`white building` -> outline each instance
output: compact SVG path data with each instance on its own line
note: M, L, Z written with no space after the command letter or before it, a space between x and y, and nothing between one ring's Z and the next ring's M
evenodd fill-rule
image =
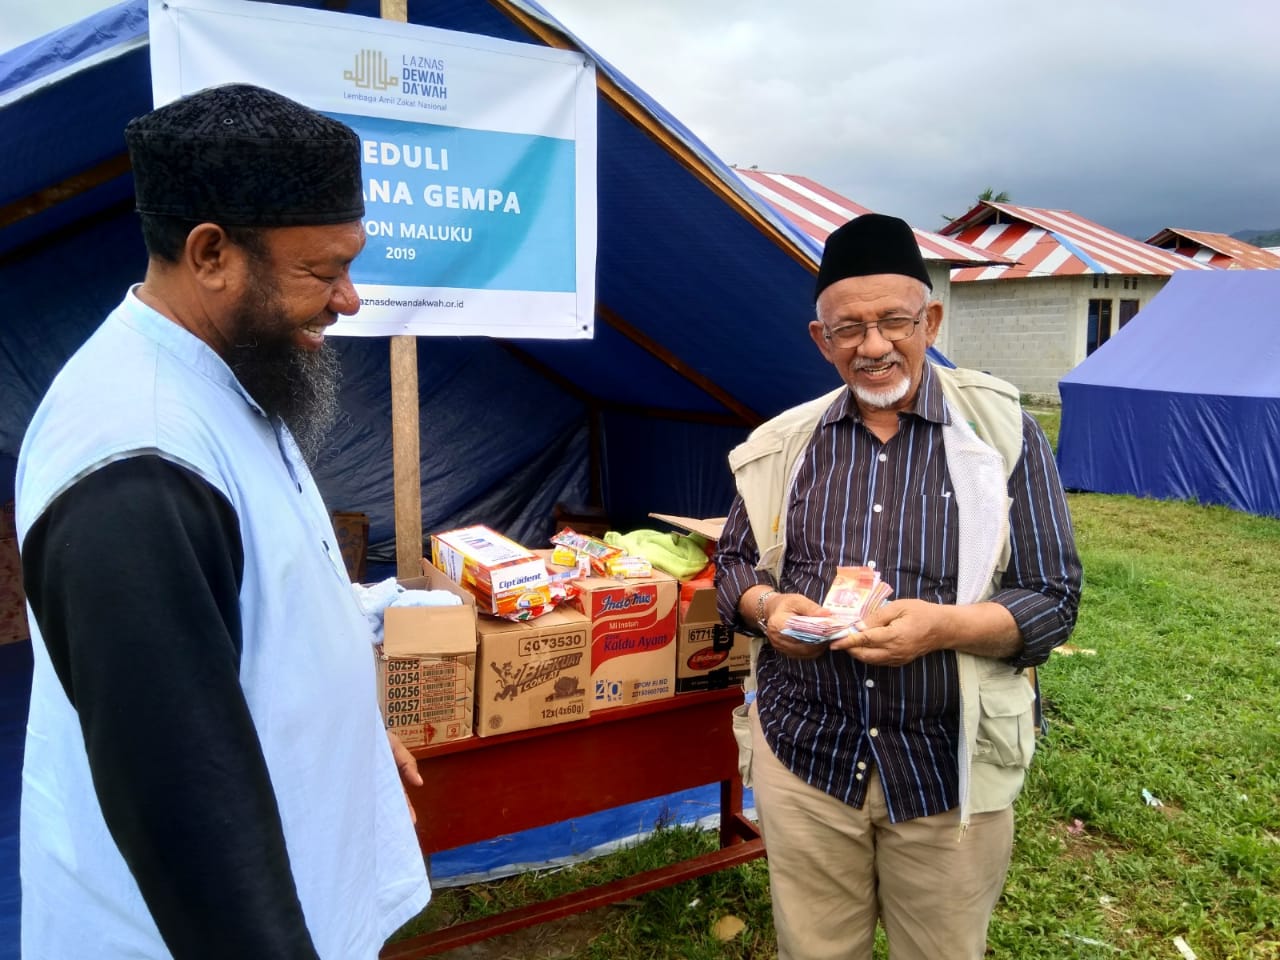
M1067 211L1042 209L983 201L942 230L945 236L1015 262L1005 265L959 267L951 272L949 357L959 366L981 369L1011 382L1025 393L1056 396L1058 380L1095 350L1161 290L1175 270L1209 270L1212 266L1119 234Z

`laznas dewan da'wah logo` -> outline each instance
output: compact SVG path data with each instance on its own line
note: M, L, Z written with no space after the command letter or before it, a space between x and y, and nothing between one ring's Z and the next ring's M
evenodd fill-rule
M401 54L400 61L397 65L381 51L363 48L355 55L352 67L343 71L343 78L357 90L343 94L346 98L405 106L416 105L438 110L443 109L448 96L445 62L442 58L407 54Z
M388 59L381 51L365 49L356 54L353 69L345 70L342 77L358 88L381 92L399 86L399 77L392 72Z

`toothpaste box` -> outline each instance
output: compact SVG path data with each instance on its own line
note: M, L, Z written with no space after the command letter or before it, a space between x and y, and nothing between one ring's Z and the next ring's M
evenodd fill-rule
M485 526L478 525L431 535L432 563L452 580L475 595L479 611L499 616L506 616L519 610L548 605L551 601L550 586L545 561L531 551Z

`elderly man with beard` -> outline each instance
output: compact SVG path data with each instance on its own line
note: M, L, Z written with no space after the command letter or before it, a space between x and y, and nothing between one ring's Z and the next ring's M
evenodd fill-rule
M984 953L987 927L1011 858L1013 806L1033 750L1034 685L1026 673L1068 637L1076 618L1081 575L1067 508L1050 449L1035 420L1021 411L1015 388L979 373L935 367L926 357L943 318L911 228L899 219L868 213L831 233L819 268L810 336L845 385L764 424L729 455L738 491L718 546L718 597L722 618L763 638L755 662L757 695L742 735L769 860L773 910L782 960L870 959L877 921L884 925L892 960L978 960ZM782 632L789 615L828 615L822 604L838 567L873 567L894 590L893 599L829 645L802 642Z
M324 344L324 328L360 307L348 270L364 245L359 140L350 128L265 89L232 84L201 91L131 121L126 130L148 263L145 277L61 370L33 418L19 457L17 511L35 659L21 802L22 947L25 958L374 958L388 935L425 905L430 892L400 778L421 782L406 750L389 742L376 700L371 638L334 542L328 516L307 466L336 410L338 364Z

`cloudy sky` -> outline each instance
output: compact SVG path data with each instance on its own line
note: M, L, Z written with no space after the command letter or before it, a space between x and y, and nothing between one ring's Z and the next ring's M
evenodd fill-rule
M1124 233L1145 238L1166 225L1223 232L1280 227L1280 0L970 0L791 0L541 0L569 29L666 107L728 163L808 176L871 208L903 216L919 227L938 228L944 214L960 215L985 186L1007 191L1015 203L1070 210ZM107 5L99 0L0 0L0 47L6 48Z

